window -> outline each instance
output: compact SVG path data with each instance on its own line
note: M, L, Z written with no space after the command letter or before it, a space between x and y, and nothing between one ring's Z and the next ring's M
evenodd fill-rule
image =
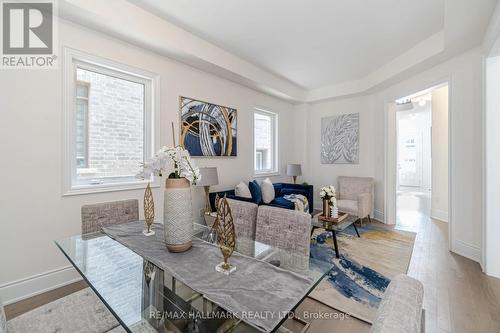
M153 122L154 90L157 85L155 75L95 57L81 54L77 51L67 50L68 64L65 69L65 90L66 161L66 194L94 192L137 187L144 181L134 178L143 162L151 157L153 152Z
M88 109L89 91L90 87L88 82L81 81L77 81L76 90L76 120L75 118L76 126L76 148L75 146L76 154L76 164L78 168L88 168L88 129L88 121L87 119Z
M277 173L278 169L277 156L277 114L258 109L254 114L254 170L256 174L260 174Z

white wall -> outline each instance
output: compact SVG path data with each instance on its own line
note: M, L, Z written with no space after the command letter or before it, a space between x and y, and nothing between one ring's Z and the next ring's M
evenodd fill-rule
M343 99L308 105L307 136L307 169L305 180L317 188L327 185L332 185L337 186L337 176L358 176L375 177L375 164L377 163L375 155L375 146L376 142L373 138L377 137L375 124L376 122L376 116L372 109L371 98L367 97L358 97L360 98ZM321 118L348 113L360 113L360 122L359 164L320 164L321 135ZM383 192L380 192L381 184L379 184L380 179L376 179L375 209L383 211ZM318 209L321 204L318 191L315 191L315 204Z
M56 70L2 70L0 74L0 123L2 127L0 133L2 188L0 192L0 210L2 214L0 238L0 294L6 302L66 282L77 277L66 260L53 243L53 239L59 239L80 233L80 207L85 204L132 198L143 199L143 190L137 190L62 197L62 140L63 136L62 113L62 69ZM220 185L213 190L228 188L243 179L253 179L253 107L258 106L279 113L280 170L282 174L287 162L297 160L294 147L288 143L294 133L293 106L287 103L180 63L66 22L59 22L60 46L67 46L150 71L161 75L161 145L172 145L171 122L179 125L178 97L182 95L238 108L238 158L195 159L199 166L218 166ZM193 188L195 212L203 207L203 192L201 188ZM156 187L154 194L158 209L157 216L162 216L162 190ZM290 179L282 176L274 179Z
M286 163L303 163L305 175L298 181L307 181L316 187L336 183L337 175L374 176L376 183L375 217L387 221L388 191L386 187L386 138L390 136L387 126L389 104L396 99L445 81L450 81L451 193L450 230L452 238L451 250L475 260L480 261L482 196L481 184L482 152L482 55L480 50L474 49L422 73L410 77L382 91L370 95L295 106L169 59L63 21L59 26L60 44L161 74L161 145L171 144L170 122L178 123L178 95L184 95L238 108L238 158L197 159L199 166L218 166L220 183L214 190L226 188L253 176L252 107L259 106L279 113L280 170L283 176L274 178L289 180L283 173ZM2 190L0 194L0 209L2 213L0 240L0 295L7 301L49 288L77 277L51 240L80 233L80 207L85 204L129 198L142 198L144 192L140 190L62 197L62 70L3 70L0 74L0 122L3 126L0 135ZM351 112L360 112L360 163L356 165L320 165L320 117ZM195 188L195 210L203 207L202 189ZM162 202L161 189L154 189L156 202ZM161 204L157 213L161 217Z
M448 222L448 206L449 202L448 197L448 165L448 133L448 86L444 86L432 91L432 186L431 209L431 217L443 221Z
M393 173L394 178L391 192L385 183L393 181L386 176L386 156L391 156L394 162L396 157L390 152L394 149L395 137L395 124L388 125L388 121L395 117L394 111L390 111L390 105L394 100L448 81L450 85L450 119L451 179L452 189L451 196L452 210L449 214L450 218L451 249L455 252L477 261L481 261L482 207L482 113L483 76L482 66L483 60L482 51L476 48L419 74L410 77L379 92L370 95L323 102L308 106L308 146L309 152L306 178L316 187L330 183L336 183L336 177L340 175L365 176L374 176L376 183L375 216L389 223L394 223L395 201L395 169ZM323 165L319 163L320 118L327 115L353 112L361 112L360 124L361 128L360 165ZM385 147L386 140L394 142L392 146Z
M500 56L496 56L488 59L486 65L486 90L485 141L486 159L485 192L486 196L485 211L485 215L486 229L484 234L485 238L485 245L486 259L484 264L486 273L500 278L500 262L498 255L500 252L500 243L497 236L500 235L500 209L499 205L500 191L500 132L497 127L500 122Z

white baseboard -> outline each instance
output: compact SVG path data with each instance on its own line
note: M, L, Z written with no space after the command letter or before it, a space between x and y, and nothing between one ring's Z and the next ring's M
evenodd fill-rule
M67 266L38 274L25 278L0 285L0 297L6 305L58 288L71 283L78 281L82 279L76 270L71 266Z
M460 240L455 240L452 244L452 246L451 251L462 256L477 262L481 264L482 260L481 259L481 249L475 245L469 244Z
M374 218L379 221L385 223L386 223L385 220L384 212L380 210L376 209L374 211Z
M448 222L448 212L440 210L435 209L431 209L431 218L434 219L445 222Z

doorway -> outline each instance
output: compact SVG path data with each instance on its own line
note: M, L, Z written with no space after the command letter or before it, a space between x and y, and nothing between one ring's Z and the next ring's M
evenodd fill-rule
M425 223L434 218L447 221L448 216L448 85L435 87L395 100L396 122L396 205L396 228L416 231Z

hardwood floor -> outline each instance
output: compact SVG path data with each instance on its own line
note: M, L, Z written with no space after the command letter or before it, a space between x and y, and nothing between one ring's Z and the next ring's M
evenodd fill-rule
M15 303L5 306L5 313L7 320L11 319L31 310L75 292L87 287L87 283L82 280L82 281L77 282L43 293Z
M500 332L500 280L486 276L477 263L448 251L448 223L433 220L424 214L407 214L399 212L402 223L398 223L398 228L418 232L408 274L422 281L425 289L424 302L426 329L426 333L467 332ZM306 299L299 307L296 312L299 317L303 317L304 311L311 313L327 313L338 319L324 319L306 320L311 323L308 332L369 332L370 325L351 317L340 319L343 314L312 299ZM31 309L78 290L84 287L85 283L77 283L7 306L6 313L8 318L14 317ZM286 326L300 331L301 325L297 322L287 322ZM421 201L418 205L426 206Z

